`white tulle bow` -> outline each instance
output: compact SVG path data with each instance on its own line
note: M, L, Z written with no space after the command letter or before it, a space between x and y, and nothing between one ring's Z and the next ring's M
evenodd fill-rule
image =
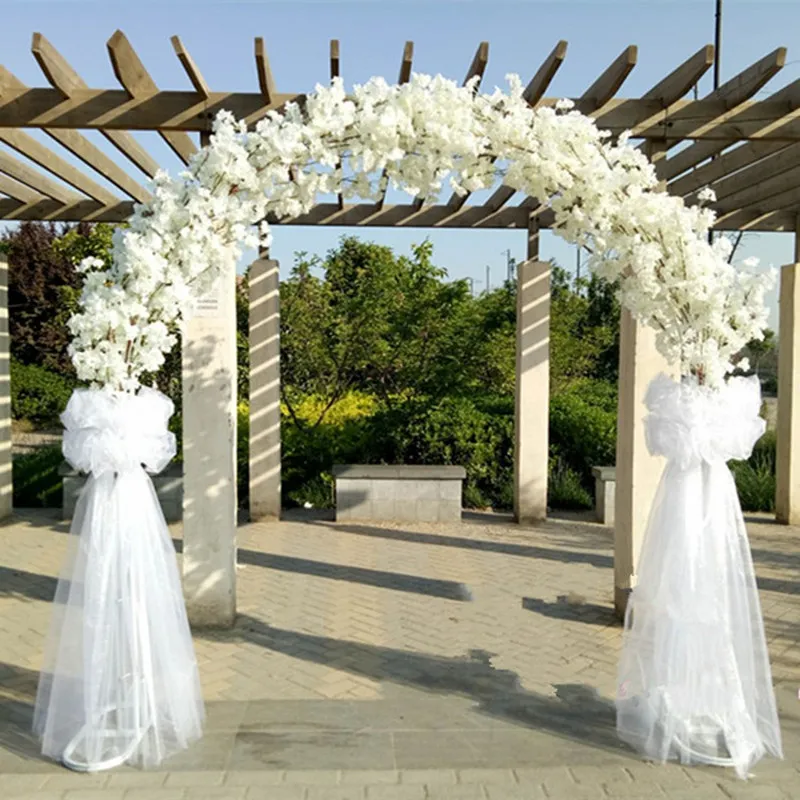
M144 467L153 474L163 470L177 453L175 435L168 430L168 423L174 409L172 401L161 393L144 387L137 395L90 389L75 390L61 418L65 428L63 439L63 453L68 462L78 471L98 477L108 473L123 473Z
M760 416L760 386L757 377L732 377L721 389L710 389L690 381L678 383L662 373L651 382L646 397L646 404L650 412L644 421L648 448L655 455L662 455L683 468L702 462L715 463L746 459L750 456L755 442L763 435L766 423Z

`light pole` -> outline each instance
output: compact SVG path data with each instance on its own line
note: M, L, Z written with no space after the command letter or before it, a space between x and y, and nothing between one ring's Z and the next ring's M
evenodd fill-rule
M722 10L723 0L715 0L716 4L715 21L714 63L713 72L714 90L719 89L720 73L722 34Z

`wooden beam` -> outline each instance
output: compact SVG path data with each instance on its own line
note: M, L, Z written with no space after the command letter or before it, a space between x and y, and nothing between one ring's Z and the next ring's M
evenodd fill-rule
M261 37L255 37L255 56L258 79L262 96L266 105L270 105L277 94L263 38Z
M43 35L35 33L33 37L32 52L43 72L52 86L61 92L64 98L70 98L74 92L88 90L88 86ZM118 130L100 130L101 134L144 173L152 178L158 170L158 165L129 133ZM117 186L130 195L143 202L150 196L146 191L143 198L134 193L133 185L126 188L116 181L123 180L118 175L116 179L109 177ZM106 172L108 165L104 164L102 170ZM102 160L96 159L99 165ZM47 133L53 134L48 128Z
M466 74L462 85L466 86L472 79L477 78L473 91L477 93L488 62L489 46L489 42L483 41L479 45ZM448 202L449 206L455 209L461 208L465 203L469 195L460 195L453 193ZM413 200L413 205L418 209L422 208L425 198L423 197L418 197Z
M42 201L46 199L45 197L27 186L0 174L0 192L7 196L24 204L28 204Z
M722 101L724 108L719 116L706 122L709 127L694 128L696 132L711 132L717 128L725 121L731 119L730 110L750 99L773 77L782 69L785 63L786 48L778 48L724 83L705 97L703 101ZM729 142L721 141L696 142L665 161L664 170L664 180L669 180L707 159L721 152ZM692 137L675 136L676 122L680 123L680 112L670 121L668 133L671 140ZM784 102L789 96L779 94L778 103ZM788 91L792 96L796 93L797 87ZM737 113L733 112L734 119Z
M714 45L705 45L692 56L680 65L643 95L645 99L658 101L663 107L671 105L689 92L698 81L711 67L714 61Z
M409 82L411 77L413 57L414 45L413 41L406 41L404 46L398 80L398 84L402 85ZM375 209L380 211L384 206L388 186L385 186L375 204ZM387 173L384 168L382 175L381 181L387 181Z
M183 44L179 36L175 35L171 37L171 43L176 54L196 91L207 100L210 94L210 90L205 80L192 58L190 54Z
M28 134L20 130L0 130L0 140L21 154L84 194L106 205L116 203L118 198L93 180L57 155ZM72 131L75 136L81 136L76 132Z
M137 98L152 93L158 92L158 88L128 40L121 31L117 30L107 42L107 48L115 75L131 98ZM188 164L191 157L198 150L187 133L180 131L159 131L161 136L184 163ZM202 100L208 100L207 94Z
M127 220L133 212L134 202L124 201L112 206L105 206L92 200L78 200L74 202L63 203L49 198L38 202L26 204L13 200L0 200L0 219L17 221L32 220L75 222L79 221L96 222L122 222Z
M19 182L24 184L40 194L62 203L74 203L83 200L84 198L55 183L37 171L31 168L4 152L0 151L0 171Z

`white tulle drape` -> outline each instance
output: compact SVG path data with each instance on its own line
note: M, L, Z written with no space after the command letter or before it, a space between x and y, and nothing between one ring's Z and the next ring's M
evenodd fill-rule
M734 766L739 777L746 777L751 767L766 753L782 758L781 739L758 593L748 540L735 485L726 461L747 458L766 425L759 416L760 392L757 378L733 378L720 390L711 390L688 381L679 384L662 374L651 383L646 399L649 414L645 421L648 450L666 457L666 465L644 539L637 572L637 584L629 599L617 695L617 729L621 738L650 759Z
M181 589L174 548L149 475L165 468L175 454L175 438L166 428L174 407L169 399L155 390L142 389L137 395L91 390L75 390L62 417L64 427L63 452L70 465L90 476L77 504L71 531L70 550L57 586L50 640L36 698L34 729L42 737L42 752L74 769L90 771L109 768L125 762L151 768L201 735L204 712L196 662Z

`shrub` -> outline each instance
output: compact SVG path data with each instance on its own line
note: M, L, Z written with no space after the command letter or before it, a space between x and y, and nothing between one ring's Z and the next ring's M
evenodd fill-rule
M593 497L583 484L580 475L574 470L565 464L559 459L551 460L548 484L548 505L552 508L568 510L578 510L591 509L594 504Z
M20 455L13 459L13 505L17 508L57 508L62 506L62 477L57 473L63 460L61 448L58 444L40 448L31 453Z
M510 508L512 504L513 454L513 398L491 398L455 396L432 401L424 398L410 400L374 415L370 422L369 461L373 463L450 464L465 466L467 474L464 489L464 504L468 507Z
M582 485L588 490L592 484L591 469L595 466L612 465L616 463L617 412L616 386L602 382L586 380L572 384L550 398L550 454L576 473Z
M27 420L39 427L57 424L60 416L65 408L75 384L72 380L37 365L24 365L12 359L10 367L12 417L21 420Z
M751 456L747 461L732 461L729 465L734 477L742 509L746 511L760 511L771 512L775 510L776 481L775 477L776 457L776 431L770 430L756 443Z

